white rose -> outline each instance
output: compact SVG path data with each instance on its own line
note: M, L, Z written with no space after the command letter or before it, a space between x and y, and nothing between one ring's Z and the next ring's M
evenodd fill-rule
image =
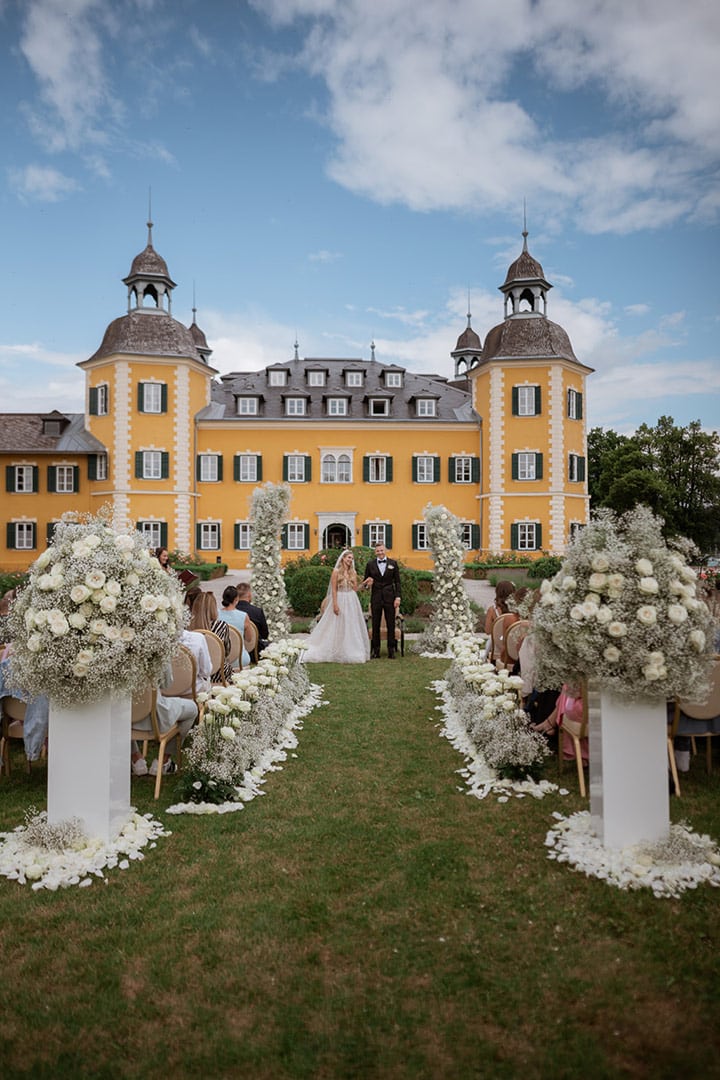
M162 625L166 625L168 623L169 619L167 611L163 610L157 610L155 613L155 617L156 621Z
M106 594L103 589L97 589L92 592L91 597L92 602L99 605Z
M614 591L621 591L624 585L625 581L624 575L620 573L613 573L608 575L607 580L607 588Z
M140 609L148 613L156 611L158 607L157 598L154 594L146 593L141 597L140 604Z
M121 595L122 589L121 585L117 580L111 579L105 583L105 591L107 594L117 598Z
M590 575L588 583L590 589L596 592L600 592L607 584L607 575L603 573L594 573Z
M105 595L100 602L99 606L101 611L106 614L113 612L117 606L117 601L115 597L110 595Z
M562 590L567 592L574 591L577 584L575 579L571 576L566 576L562 581L561 586Z
M37 653L42 650L42 636L34 632L27 640L27 647L30 652Z
M606 625L613 620L613 615L612 609L606 606L600 606L595 613L595 618L600 625Z
M37 584L38 589L42 591L53 591L57 587L55 578L50 573L40 575Z
M611 637L618 638L624 637L627 633L627 629L625 624L619 621L611 621L607 627L607 632Z
M73 603L80 604L87 600L91 594L87 586L83 584L80 584L73 587L70 592L70 598Z
M697 652L701 652L705 649L706 638L705 634L702 630L696 629L689 632L688 639L690 643Z
M123 626L120 630L120 639L125 642L129 642L134 640L135 635L135 631L131 627Z
M48 566L52 559L52 552L50 549L46 549L38 558L35 563L36 567L39 569L43 569Z
M586 600L581 606L581 612L585 618L591 618L596 616L598 609L598 605L593 601Z
M48 614L48 626L51 632L55 636L63 636L69 632L69 624L63 612L58 609L52 609Z
M86 626L87 622L86 618L79 610L70 614L68 618L68 621L71 627L78 630L82 630Z
M85 582L90 589L93 590L101 589L106 581L106 576L104 572L98 569L94 569L89 571L85 578Z
M648 595L654 595L658 593L659 589L657 580L653 577L642 577L638 584L638 588L641 593Z
M680 625L686 621L688 617L687 609L682 604L670 604L667 613L670 621L675 625Z
M85 677L89 672L89 668L86 664L76 661L73 665L72 669L73 673L76 677L81 678Z
M102 542L101 538L95 534L90 534L85 538L85 542L91 550L98 547Z
M35 612L34 617L34 623L36 627L40 628L46 625L48 620L48 614L47 610L42 609Z
M601 601L601 597L597 593L591 592L585 595L584 602L586 604L591 604L596 607L600 605Z
M222 738L228 741L232 741L236 738L236 734L234 729L230 726L224 726L220 728L220 734Z
M81 649L76 656L76 661L85 665L89 665L93 662L95 654L93 650L89 649Z
M667 673L665 667L656 665L649 663L642 668L644 676L647 681L658 681L666 677Z
M657 618L657 609L652 605L643 605L636 611L636 618L642 625L649 626L655 625Z
M620 650L615 645L611 645L606 647L603 654L606 660L611 663L615 663L620 660L621 656Z
M128 552L132 550L134 546L134 542L133 538L127 535L119 535L115 537L115 545L121 552Z
M591 564L592 570L603 573L609 569L609 561L605 554L599 553L593 557Z
M104 636L107 640L112 641L116 641L120 640L120 631L118 627L110 625L106 625L104 632Z
M647 558L639 558L635 564L635 570L641 577L650 576L654 572L652 563Z
M93 619L90 623L90 632L96 635L103 635L107 627L107 622L103 619Z
M127 585L130 587L135 587L139 584L140 580L139 576L135 572L131 571L132 572L128 573L125 580Z

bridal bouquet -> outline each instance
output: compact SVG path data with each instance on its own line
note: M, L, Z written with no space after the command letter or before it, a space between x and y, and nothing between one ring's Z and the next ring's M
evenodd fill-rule
M13 604L10 619L12 641L11 678L13 685L30 695L44 694L64 708L97 700L109 694L132 694L136 689L156 680L175 650L184 619L183 593L175 577L164 572L149 552L139 532L116 532L102 517L88 518L81 522L63 519L57 526L53 542L31 567L29 582Z
M696 576L679 550L670 550L661 533L662 522L643 506L618 517L602 510L572 544L557 575L542 584L539 602L532 611L541 685L556 687L581 677L598 679L609 692L626 699L666 700L700 695L706 687L712 621L708 608L697 595Z

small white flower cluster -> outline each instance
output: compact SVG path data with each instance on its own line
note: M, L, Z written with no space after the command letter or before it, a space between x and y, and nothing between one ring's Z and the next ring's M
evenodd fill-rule
M416 645L417 650L422 653L446 654L451 642L461 634L472 632L473 620L468 597L463 584L464 563L466 552L460 540L460 524L458 518L444 507L428 504L424 511L428 542L435 565L433 589L433 611L427 626Z
M251 500L250 519L252 526L252 540L250 558L250 568L254 593L265 612L271 639L280 640L289 635L290 625L287 613L288 604L284 578L281 566L280 530L288 515L291 494L290 485L267 483L254 489Z
M605 510L580 533L570 548L559 573L550 581L543 581L539 601L533 613L540 685L555 686L582 677L599 679L608 691L629 699L667 700L702 692L708 671L711 617L707 607L697 595L695 574L678 552L669 549L661 533L662 522L641 506L619 519Z
M548 857L623 890L651 889L656 898L678 898L686 889L693 889L705 882L720 888L720 849L709 836L696 834L685 824L671 825L668 839L654 844L640 844L621 849L606 848L595 834L590 813L586 811L576 813L567 818L555 812L556 823L548 833L544 844L549 848Z
M203 722L191 733L185 756L182 789L190 803L226 805L246 800L258 776L265 772L276 755L278 746L287 744L292 726L304 712L297 707L307 698L310 686L306 667L298 662L302 649L289 640L270 644L257 665L237 672L228 686L213 686L210 692L199 696L205 707Z
M33 890L46 889L52 891L74 885L89 887L95 879L107 880L104 871L116 868L127 869L132 861L142 860L144 856L142 849L148 846L155 848L157 838L170 835L159 821L153 819L150 814L143 815L133 814L116 839L108 844L97 838L88 840L71 822L65 830L62 825L48 826L45 812L9 833L0 833L0 875L22 884L31 883ZM55 839L66 832L71 841L61 848L56 845ZM54 840L48 845L49 829Z
M21 591L11 611L10 628L14 647L11 662L11 680L15 686L32 695L43 693L65 707L98 699L111 692L127 693L154 680L171 657L184 621L183 593L176 579L159 568L139 533L118 533L101 518L88 518L81 522L64 518L57 526L53 542L31 567L28 586Z

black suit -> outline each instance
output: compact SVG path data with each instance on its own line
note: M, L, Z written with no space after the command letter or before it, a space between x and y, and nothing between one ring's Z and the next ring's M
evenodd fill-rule
M366 566L364 578L372 578L371 607L372 625L371 655L377 657L380 653L380 639L382 616L384 611L386 623L388 655L395 655L395 599L400 597L400 574L396 561L388 557L385 566L385 573L381 572L376 558L370 559Z
M266 617L262 608L246 601L238 601L235 609L245 612L249 618L257 626L259 639L258 644L258 650L261 651L269 644L269 632Z

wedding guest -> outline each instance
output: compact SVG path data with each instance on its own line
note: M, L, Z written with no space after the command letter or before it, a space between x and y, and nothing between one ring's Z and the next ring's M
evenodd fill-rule
M492 631L492 627L494 623L500 616L509 612L507 601L514 591L515 588L514 583L508 580L499 580L496 585L494 601L487 610L484 629L486 634L490 635Z
M269 643L269 631L266 616L262 607L252 603L253 597L250 583L242 582L237 585L238 599L236 607L238 611L245 612L257 628L259 637L258 648L260 654Z
M198 713L197 705L191 699L179 697L165 697L158 688L156 700L156 714L160 733L166 732L177 723L180 735L175 737L167 744L168 755L176 754L178 736L181 745L197 719ZM131 756L133 774L137 776L149 775L153 776L157 775L158 763L156 758L148 769L147 764L140 752L138 743L133 741ZM168 756L163 765L163 775L174 773L177 769L176 763ZM152 719L150 715L134 725L136 729L152 731ZM172 679L172 671L169 665L162 675L161 686L170 683Z
M584 715L584 703L582 690L577 686L566 683L562 687L555 707L546 720L541 723L532 725L534 730L549 736L555 734L563 718L571 720L578 724L582 723ZM563 733L563 757L567 760L573 760L575 756L571 738L567 733ZM588 764L589 756L588 737L580 739L582 759L584 763Z
M220 638L224 645L226 658L231 650L231 640L227 622L218 617L217 603L214 594L209 590L200 592L193 604L189 626L189 630L210 630ZM227 681L232 675L232 665L226 662L224 666L224 676ZM223 677L220 672L215 672L212 679L213 682L221 682Z
M254 636L249 625L249 619L246 612L237 610L239 594L237 588L231 585L225 588L222 597L222 606L218 614L218 618L236 628L243 635L242 667L248 666L251 661L248 649L254 647Z
M12 644L9 638L8 619L11 607L16 597L16 589L11 589L6 592L0 600L0 697L11 697L25 703L25 714L23 722L23 738L27 760L33 761L39 758L47 741L49 717L49 700L44 694L31 698L21 689L7 686L10 669L10 657L12 653Z
M163 547L156 548L154 553L157 560L162 569L170 574L174 573L170 565L169 560L169 553L167 549Z
M196 678L195 685L196 693L207 692L211 686L212 663L206 640L203 635L195 631L183 630L181 634L181 643L191 651L195 660L196 668Z

